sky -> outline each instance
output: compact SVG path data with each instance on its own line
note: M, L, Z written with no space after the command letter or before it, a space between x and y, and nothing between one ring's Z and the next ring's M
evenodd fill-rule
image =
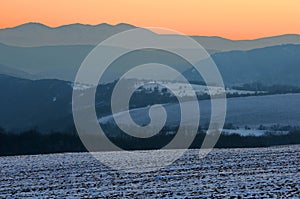
M0 0L0 28L5 28L12 27L29 22L38 22L52 27L56 27L62 25L76 23L90 24L94 25L102 23L116 24L121 23L128 23L140 27L159 27L171 29L188 35L219 36L232 39L253 39L263 37L285 34L300 34L300 0L183 0L82 0Z

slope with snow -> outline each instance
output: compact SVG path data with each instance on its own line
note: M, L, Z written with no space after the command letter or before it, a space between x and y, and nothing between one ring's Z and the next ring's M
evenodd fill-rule
M171 90L174 95L179 97L190 96L194 96L195 92L198 95L205 95L203 94L210 95L215 95L222 94L224 90L224 88L212 86L208 86L195 84L190 84L190 86L185 83L177 82L172 82L154 81L151 81L147 82L139 82L141 83L135 85L136 89L141 88L152 90L156 89L161 92L165 88L167 88ZM259 93L264 93L264 91L255 92L255 91L238 90L229 88L225 89L226 94L234 94L243 95L250 94L248 95Z
M300 126L300 94L285 94L281 95L257 96L234 98L227 99L226 123L231 123L238 126L243 127L247 125L251 127L257 127L260 125L270 126L275 124L296 126ZM177 126L180 122L180 109L179 104L166 104L164 105L168 118L165 126ZM137 124L144 125L149 123L149 107L130 109L130 115ZM210 113L211 109L209 100L199 101L201 115L200 116L200 121L201 125L204 125L210 121ZM126 124L127 120L124 113L121 112L113 116L118 118L118 120ZM113 122L111 115L99 119L100 124L101 123ZM196 111L190 102L184 102L186 107L192 112ZM161 114L154 109L153 109L153 115ZM182 125L192 125L187 122Z

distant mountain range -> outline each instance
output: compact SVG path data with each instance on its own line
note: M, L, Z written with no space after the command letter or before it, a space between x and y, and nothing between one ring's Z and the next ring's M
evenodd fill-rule
M37 77L33 75L16 68L12 67L10 67L0 64L0 74L3 74L15 77L18 77L28 79L37 79Z
M231 86L232 85L238 85L247 83L260 82L266 85L273 85L278 84L300 86L300 45L294 45L283 45L245 51L233 51L213 54L212 57L222 75L225 85ZM191 80L198 81L202 79L193 69L190 69L183 73Z
M225 83L228 86L254 82L261 82L265 84L284 84L300 86L300 45L290 44L262 48L245 51L233 51L216 53L211 55L222 75ZM0 44L0 74L4 74L29 79L59 79L69 81L74 81L76 73L84 59L93 48L93 46L87 45L59 46L27 47L17 47ZM190 69L185 72L189 79L195 81L202 79ZM117 69L122 67L126 63L128 66L129 60L125 61L116 66ZM110 74L112 82L114 75ZM143 59L142 53L141 55L139 59ZM114 73L119 73L115 69Z
M28 23L12 28L0 29L0 43L16 46L25 47L48 46L75 45L96 45L110 36L117 33L135 28L133 25L122 23L115 25L110 25L105 23L97 25L73 24L53 28L39 23ZM252 40L232 40L219 37L193 36L192 37L211 53L223 51L242 50L247 50L285 44L300 44L300 35L287 34L278 36L263 38Z
M0 29L0 74L8 75L28 79L57 79L69 81L74 81L76 73L82 62L96 44L112 35L123 31L132 29L137 27L127 24L120 24L114 25L104 24L94 25L72 24L53 28L37 23L28 23L12 28ZM300 58L300 35L283 35L279 36L251 40L231 40L218 37L193 36L193 38L206 48L217 65L224 79L225 84L228 86L254 82L261 82L267 84L284 84L300 86L299 74ZM124 60L108 76L108 81L113 81L124 64L128 64L130 60ZM189 68L184 74L188 76L190 80L196 81L202 79ZM120 49L116 47L107 47L108 52L111 50L116 51ZM174 35L158 35L161 37L177 37ZM143 54L141 53L138 59L143 59ZM178 66L181 63L173 63Z
M300 44L300 35L294 34L285 34L287 35L282 35L270 37L262 38L251 40L232 40L219 37L214 37L196 36L192 36L192 38L199 42L204 48L209 49L214 53L215 52L222 52L238 50L247 51L252 49L261 48L280 45L289 44Z
M13 28L1 29L0 32L0 43L16 46L25 47L43 46L72 45L96 45L108 37L114 34L131 29L136 27L131 25L122 23L115 25L110 25L105 23L93 26L91 25L79 24L73 24L61 26L56 28L52 28L42 24L38 23L28 23Z
M68 80L73 81L75 77L77 71L81 63L88 54L93 48L93 46L82 46L78 45L68 46L53 46L31 47L21 47L9 46L0 44L0 64L12 68L14 71L19 70L18 75L13 76L24 78L28 78L28 75L23 76L20 73L24 72L32 76L30 79L45 79L55 79ZM3 71L0 66L0 74L8 74ZM14 72L15 74L18 72Z

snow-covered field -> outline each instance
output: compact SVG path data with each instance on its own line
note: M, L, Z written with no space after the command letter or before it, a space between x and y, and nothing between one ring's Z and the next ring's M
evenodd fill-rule
M161 197L178 198L205 198L209 197L228 198L232 196L240 196L246 198L264 198L269 197L300 198L300 180L300 145L287 146L266 148L234 149L215 149L205 158L199 160L199 154L197 150L189 150L182 158L166 168L154 172L133 174L122 171L116 171L104 166L87 153L59 154L43 155L0 157L1 170L0 181L0 198L34 198L84 198L103 197L120 198L124 197L147 198Z

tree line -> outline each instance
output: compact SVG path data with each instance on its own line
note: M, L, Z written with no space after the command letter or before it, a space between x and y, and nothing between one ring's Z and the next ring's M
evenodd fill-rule
M71 152L85 152L87 151L80 139L75 129L64 132L60 132L42 133L35 129L30 130L23 132L8 132L1 128L0 129L0 156L17 155L40 154L54 153ZM300 144L300 132L299 128L291 128L289 132L285 134L279 134L267 133L261 136L256 136L252 135L248 136L242 136L238 134L222 134L216 144L215 148L235 148L258 147L266 147L278 145ZM160 149L171 141L175 135L176 127L170 128L164 127L160 133L148 139L141 139L129 136L121 132L116 132L106 135L110 140L118 146L126 150L143 150ZM199 128L198 132L190 148L200 148L206 134L205 134L203 129ZM187 128L187 133L185 133L186 139L190 135Z

